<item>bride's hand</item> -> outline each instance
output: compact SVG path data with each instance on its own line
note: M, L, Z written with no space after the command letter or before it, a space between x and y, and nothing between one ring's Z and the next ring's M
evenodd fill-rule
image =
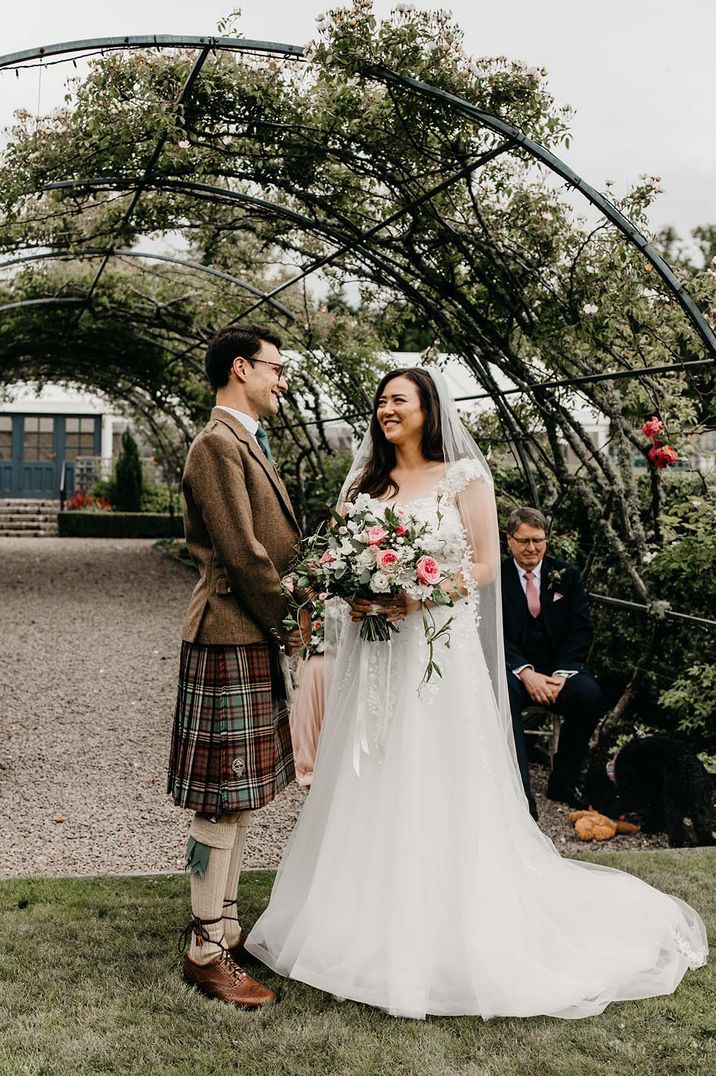
M396 597L377 596L372 599L360 598L351 603L351 619L358 622L363 620L368 614L376 614L383 615L388 622L395 622L403 619L420 608L420 602L403 591Z

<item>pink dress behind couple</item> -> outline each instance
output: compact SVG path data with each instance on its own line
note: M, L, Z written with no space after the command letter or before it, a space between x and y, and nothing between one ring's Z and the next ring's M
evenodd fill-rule
M290 712L290 725L297 784L301 787L310 787L313 775L314 762L324 714L324 655L315 653L300 663L298 670L298 686Z

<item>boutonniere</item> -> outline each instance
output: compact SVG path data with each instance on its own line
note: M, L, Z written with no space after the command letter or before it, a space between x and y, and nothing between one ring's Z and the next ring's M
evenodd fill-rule
M564 587L563 586L563 577L568 568L564 567L562 568L554 568L549 571L547 575L547 580L548 588L554 590L559 589L563 593L559 596L563 596Z

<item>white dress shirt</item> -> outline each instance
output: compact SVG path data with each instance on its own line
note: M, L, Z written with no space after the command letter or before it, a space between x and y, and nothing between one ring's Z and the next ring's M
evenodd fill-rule
M250 434L255 437L259 424L257 420L247 414L233 408L223 405L216 405L230 414L238 420L247 429Z
M531 571L534 577L534 581L539 595L541 580L541 570L543 561L540 561L533 569L524 569L514 560L515 566L518 573L523 591L526 596L526 591L527 583L525 577L527 571ZM560 670L553 671L553 676L559 676L567 678L576 674L578 670ZM520 672L525 668L535 668L530 664L525 664L511 671L519 678Z

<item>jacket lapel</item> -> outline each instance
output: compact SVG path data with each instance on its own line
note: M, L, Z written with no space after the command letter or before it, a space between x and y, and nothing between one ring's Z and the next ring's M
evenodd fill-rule
M285 486L273 465L269 463L255 437L245 428L241 422L228 412L218 407L213 407L211 414L212 419L225 423L240 440L245 443L251 455L261 466L277 492L290 518L300 533L300 528L297 520Z
M545 556L542 561L540 579L540 604L543 627L550 640L552 636L549 621L553 598L553 594L549 586L548 578L553 563Z

